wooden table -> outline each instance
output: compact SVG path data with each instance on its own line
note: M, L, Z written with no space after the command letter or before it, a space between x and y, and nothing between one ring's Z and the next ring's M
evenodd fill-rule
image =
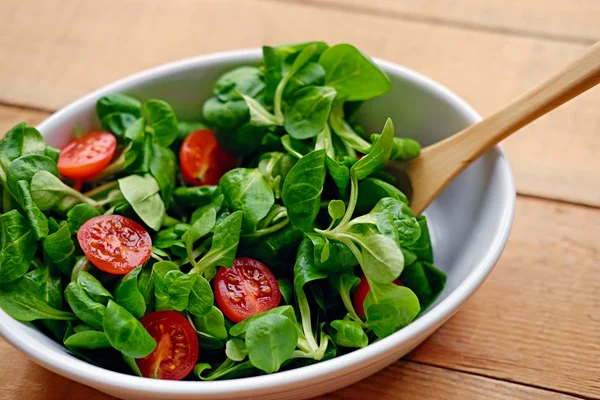
M600 37L600 3L596 0L447 0L425 1L401 0L115 0L93 1L61 0L0 1L0 133L22 120L35 125L55 110L95 88L139 70L173 60L204 53L274 43L318 39L331 43L350 42L370 54L406 65L445 84L486 115L568 63ZM507 248L490 278L456 315L415 351L385 370L328 398L431 399L600 398L600 121L600 89L595 89L537 121L503 144L514 170L518 193L515 222ZM110 399L105 395L41 369L7 344L0 341L0 399Z

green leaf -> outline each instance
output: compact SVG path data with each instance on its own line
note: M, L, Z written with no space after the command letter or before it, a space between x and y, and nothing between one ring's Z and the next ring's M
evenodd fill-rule
M419 299L422 311L429 307L442 291L446 281L446 276L444 272L440 270L430 263L417 261L410 265L406 266L401 276L402 283L411 289Z
M211 365L206 363L198 363L194 369L194 373L203 381L210 381L220 379L233 379L256 375L259 371L255 369L250 361L247 361L239 364L229 365L226 367L221 366L207 376L201 374L206 370L212 369ZM232 360L227 359L223 364L232 363Z
M349 169L345 166L340 164L335 160L328 156L325 160L325 163L330 176L332 177L335 183L341 191L345 191L348 185L350 178ZM359 199L360 201L360 194Z
M15 198L19 199L19 191L17 188L17 182L23 180L29 184L36 173L41 170L48 171L58 178L58 170L55 161L45 155L33 154L28 154L20 157L11 162L7 169L7 186L9 190Z
M383 234L395 240L399 246L409 246L415 243L421 235L421 228L417 220L408 206L399 200L387 197L381 199L368 215L375 218L378 230Z
M282 121L273 115L262 105L258 101L251 97L241 94L247 106L250 113L250 124L254 126L260 126L265 127L282 125L283 121Z
M369 151L371 144L360 136L345 120L343 105L343 102L336 100L332 106L329 121L332 129L339 138L343 142L345 153L352 157L356 157L355 150L365 153ZM334 146L336 137L333 137ZM349 147L352 152L347 152Z
M371 289L366 298L364 304L368 325L378 337L386 337L410 323L420 311L420 307L418 297L409 288L402 286L398 286L392 283L382 284L377 284L373 281L369 281Z
M229 330L229 335L236 337L241 337L245 335L248 329L250 324L254 321L264 316L269 315L281 315L287 318L292 322L296 322L296 317L294 312L294 308L290 305L286 305L284 306L280 306L260 313L246 319L232 326Z
M195 280L189 295L189 302L187 307L187 311L196 316L201 317L206 315L211 312L214 301L214 296L209 282L202 276L198 275Z
M226 340L228 337L227 331L225 327L225 320L223 315L221 311L216 307L212 306L210 310L206 315L202 316L194 316L193 318L194 324L199 331L209 335L217 339Z
M265 96L265 102L269 104L273 103L275 92L282 76L282 57L277 48L269 46L263 46L262 50L263 54L264 66Z
M197 263L201 272L213 267L219 266L228 268L232 266L235 259L240 237L243 216L241 211L233 213L216 225L211 247L207 254Z
M111 132L115 135L119 137L124 137L126 131L136 120L138 116L128 113L119 112L115 112L105 115L101 120L101 126L103 130Z
M221 129L234 129L239 126L248 121L250 117L250 112L245 100L242 99L223 102L214 96L205 101L203 105L203 116L209 125Z
M68 277L71 274L74 263L74 259L75 245L72 239L70 230L68 224L64 221L62 221L58 230L44 238L42 243L44 251L52 261L53 264L57 266L60 271Z
M265 83L260 69L252 66L241 66L225 73L220 77L215 84L214 93L221 101L227 101L241 98L240 93L251 97L256 98L265 88Z
M285 123L284 127L286 131L292 138L299 139L306 139L316 136L324 129L327 124L333 102L336 95L335 90L329 87L321 87L311 86L299 90L290 98L288 106L285 113Z
M368 338L361 326L357 322L349 320L336 320L331 322L331 327L335 329L336 331L332 338L336 345L346 347L353 347L360 348L368 346Z
M286 360L290 359L296 347L298 336L296 325L284 316L271 314L272 315L265 315L255 320L250 324L246 333L246 343L249 359L254 366L259 369L268 373L276 372Z
M283 147L288 153L294 157L299 159L306 155L313 150L308 144L303 141L295 139L286 134L282 136L280 140Z
M77 282L70 282L65 291L65 297L67 302L75 315L82 321L96 329L101 330L103 325L103 320L106 307L102 304L92 299Z
M188 275L184 274L180 271L174 271L168 273L165 277L165 281L169 281L171 276L176 277L168 285L168 289L169 302L172 308L177 311L184 311L188 306L191 290L198 275Z
M268 183L262 175L257 169L237 168L226 173L221 179L219 184L226 201L233 211L242 211L244 218L244 225L247 230L254 231L258 222L267 215L274 203L274 194Z
M170 304L168 290L169 282L166 281L166 275L172 271L178 272L182 274L178 267L174 263L166 261L162 261L154 264L153 267L153 271L152 275L154 284L154 292L156 300L155 307L157 311L164 310L171 310L172 308Z
M121 191L127 200L141 220L152 229L156 231L160 229L165 213L165 206L160 196L158 182L151 176L147 174L142 177L138 175L131 175L125 178L119 179L119 186Z
M64 344L67 346L80 348L85 349L103 349L112 347L108 340L107 335L103 332L89 330L87 331L79 332L72 335L65 339Z
M393 143L393 147L391 152L390 159L404 161L410 161L416 158L420 155L421 147L419 143L415 140L408 138L404 138L394 137ZM371 140L373 143L377 141L380 136L379 134L371 134Z
M375 142L367 155L362 158L352 166L351 171L355 173L358 180L364 179L373 172L380 170L384 167L390 156L394 134L394 127L392 121L388 118L379 139Z
M95 277L88 272L83 270L79 272L76 279L77 283L93 300L106 305L109 299L111 299L114 297L103 286Z
M323 86L325 81L325 72L322 66L315 62L311 62L298 70L294 75L289 78L283 93L283 98L286 99L295 94L299 90L311 86Z
M398 200L408 205L408 199L404 193L394 186L382 180L372 177L367 177L360 182L358 188L358 199L356 207L356 212L360 214L368 213L383 197L390 197Z
M353 46L348 44L339 44L326 49L321 56L319 62L325 71L325 83L338 91L340 97L347 101L366 100L379 96L389 91L391 87L391 83L389 79L369 57Z
M322 193L325 180L325 150L317 150L308 154L300 159L289 172L284 182L282 194L282 200L288 211L288 216L292 224L298 228L306 232L312 230L313 225L320 208L321 193Z
M54 207L67 196L73 196L77 201L86 202L91 205L95 205L95 201L87 198L79 192L70 187L65 184L57 177L50 172L44 170L40 170L32 177L30 187L32 199L41 210L48 210Z
M248 354L245 342L240 339L234 338L227 341L225 351L226 356L231 360L240 362L244 360Z
M196 241L205 236L214 228L216 221L216 213L213 208L209 208L207 212L200 217L181 237L186 246L188 258L193 265L195 262L193 255L193 246Z
M30 228L31 228L35 238L39 240L47 236L49 232L48 219L37 206L31 197L29 185L25 180L19 180L17 184L18 195L17 196L20 200L20 204L24 211L25 215L29 221Z
M10 282L22 277L27 272L36 253L36 243L27 221L17 210L12 210L0 215L0 283Z
M140 101L130 96L120 93L113 93L115 94L110 94L99 99L96 104L96 111L99 119L101 120L110 113L126 113L131 114L138 118L140 117L142 105Z
M371 235L362 240L358 241L361 244L363 261L362 266L366 275L376 282L383 283L387 283L392 281L398 277L402 271L404 266L404 260L402 252L393 239L383 235Z
M111 300L106 308L103 327L109 342L116 349L122 352L129 357L140 358L148 356L156 347L156 342L139 321L124 308Z
M175 113L169 104L161 100L148 100L142 104L142 112L148 123L153 128L155 143L161 146L166 147L170 146L178 137L178 122Z
M10 283L0 284L0 308L14 319L25 322L43 319L44 320L74 320L77 318L72 313L58 310L50 306L44 299L45 294L41 286L32 273L29 273Z
M149 171L155 179L161 191L161 197L168 202L176 185L176 168L177 160L175 155L171 149L154 144L152 148L152 157L149 166Z
M344 202L340 200L334 199L329 202L328 207L328 212L331 217L333 221L340 219L344 216L346 209L345 204Z
M283 298L286 304L291 305L293 305L294 299L293 291L293 287L291 282L290 279L284 278L281 278L277 279L279 286L280 291Z
M433 263L433 252L430 235L428 227L426 216L422 215L417 217L417 221L421 229L421 233L418 239L412 244L407 247L413 251L419 260L425 261L429 263Z
M128 310L133 316L139 319L144 316L146 309L146 305L144 297L140 290L138 288L138 277L143 268L140 265L123 277L119 284L114 288L114 298L116 303Z
M82 225L89 220L100 215L99 211L94 207L87 204L77 204L67 212L67 221L69 228L72 233L77 233Z

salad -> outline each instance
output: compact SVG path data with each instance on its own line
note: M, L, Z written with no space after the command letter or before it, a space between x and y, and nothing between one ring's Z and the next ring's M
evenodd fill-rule
M264 62L258 66L241 66L225 73L215 82L213 97L206 99L196 121L181 121L167 102L155 99L143 101L118 92L98 99L96 110L101 128L87 133L74 126L72 141L60 150L48 145L37 130L23 122L10 130L0 144L0 306L7 314L46 333L79 358L107 369L151 378L216 380L258 375L301 367L354 351L402 329L429 306L444 288L445 274L435 267L426 217L415 217L385 166L389 159L408 161L420 155L419 142L395 137L392 120L383 121L380 133L368 135L355 119L361 103L390 90L390 80L368 57L351 45L312 42L263 47Z

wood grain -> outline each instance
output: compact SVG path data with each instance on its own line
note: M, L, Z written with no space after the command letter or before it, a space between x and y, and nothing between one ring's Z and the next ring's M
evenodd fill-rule
M600 210L527 198L518 197L514 224L508 244L496 268L484 285L465 305L462 310L426 342L411 354L410 359L430 364L543 387L600 399L600 248L597 241L600 236Z
M27 109L19 107L0 105L0 138L10 129L15 125L21 122L26 122L31 125L36 125L50 115L50 114L46 112Z
M355 44L370 54L406 65L443 83L472 104L484 115L490 114L567 64L585 50L585 45L552 42L531 37L524 38L490 32L467 30L460 28L357 14L350 11L323 9L299 4L251 0L174 0L169 2L134 0L107 0L103 2L83 2L75 0L32 0L27 2L0 1L0 14L6 16L0 37L0 54L7 54L0 66L0 101L49 109L57 109L78 97L106 83L151 66L194 55L228 49L260 46L265 43L322 39L331 43L348 42ZM600 100L600 91L595 89L537 121L504 143L516 177L517 188L520 193L600 206L600 171L597 167L596 154L600 144L600 115L597 111Z
M294 0L300 3L310 4L347 9L351 8L356 12L382 14L410 20L417 20L434 24L452 25L471 30L492 31L519 36L532 36L552 40L593 44L600 36L600 26L597 21L600 14L600 3L595 0L558 0L554 1L538 0L434 0L427 1L393 0Z
M429 400L458 400L483 398L497 400L528 399L558 400L574 398L572 397L543 390L439 368L400 360L392 366L352 386L322 397L320 399L362 399L375 397L380 400L397 399L401 392L403 400L419 400L425 398ZM0 338L0 371L7 371L0 375L0 398L4 400L50 400L111 400L115 398L47 371L28 360Z

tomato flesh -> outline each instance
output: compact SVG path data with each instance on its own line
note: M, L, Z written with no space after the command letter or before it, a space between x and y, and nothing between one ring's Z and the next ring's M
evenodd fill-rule
M91 132L71 142L61 150L57 164L59 171L62 175L76 180L80 180L88 178L99 173L108 166L114 155L117 143L115 136L107 132Z
M353 297L353 302L354 308L356 312L359 316L366 317L364 306L364 302L366 297L370 291L370 287L366 278L363 274L360 279L361 280ZM403 285L399 278L398 278L392 282L399 286L403 286Z
M281 294L277 280L269 269L261 262L251 258L236 258L231 268L220 267L215 280L215 296L218 306L228 319L236 323L261 312L277 307L281 298Z
M194 132L187 136L182 145L180 151L180 165L183 177L189 183L195 186L212 185L217 185L222 175L236 166L236 160L232 155L224 151L218 144L215 137L214 132L207 129L202 129Z
M140 265L144 264L149 258L151 254L152 241L147 231L135 221L119 215L102 215L91 219L82 225L78 232L78 241L83 251L92 264L101 270L109 273L123 275Z
M197 335L191 323L182 315L174 311L157 311L144 316L140 321L157 343L156 349L147 357L135 360L143 377L170 380L180 380L186 377L194 368L197 362L199 353L199 344Z

